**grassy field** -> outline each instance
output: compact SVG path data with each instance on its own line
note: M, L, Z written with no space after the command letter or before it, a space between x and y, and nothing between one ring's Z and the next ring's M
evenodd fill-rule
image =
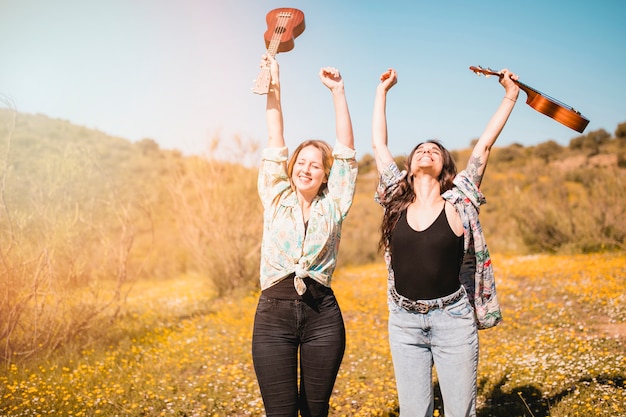
M25 364L13 364L0 371L0 415L5 417L22 416L263 416L263 408L252 366L250 351L251 330L257 294L245 294L211 302L213 293L200 276L190 276L135 288L127 302L127 309L112 331L89 349L77 353L69 349L52 357ZM479 416L626 416L626 255L619 254L513 257L493 255L505 321L500 326L480 333L481 346L479 370ZM345 317L348 335L347 349L331 401L331 416L396 416L398 412L393 374L387 340L387 320L384 265L377 263L368 266L342 269L336 273L333 285ZM435 416L443 415L441 400L437 397Z

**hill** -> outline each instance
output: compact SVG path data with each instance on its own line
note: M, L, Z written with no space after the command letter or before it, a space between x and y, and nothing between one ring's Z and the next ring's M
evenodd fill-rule
M17 355L28 356L42 350L54 350L69 340L93 337L90 332L103 317L114 317L123 311L124 302L136 282L197 275L203 277L208 289L217 296L256 287L262 222L261 208L256 192L256 169L234 161L255 160L256 146L249 148L237 139L229 160L183 155L179 152L160 149L157 143L149 138L134 142L56 119L0 109L0 288L4 288L0 301L0 316L7 319L0 323L0 356L9 362ZM523 255L537 252L570 253L623 250L626 237L626 144L626 123L618 126L614 135L599 130L573 139L567 148L550 141L530 147L515 145L495 149L482 187L488 202L480 217L492 252ZM382 261L377 246L381 208L372 201L376 180L371 156L362 157L354 204L344 226L339 261L341 267ZM463 165L470 150L454 150L455 159ZM223 149L223 138L216 138L213 149Z

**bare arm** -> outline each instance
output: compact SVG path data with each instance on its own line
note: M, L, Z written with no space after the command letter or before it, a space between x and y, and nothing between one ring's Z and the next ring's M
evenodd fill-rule
M267 95L266 112L266 119L269 137L268 142L268 147L285 147L283 117L280 92L279 66L274 57L268 55L264 55L261 62L261 67L270 67L271 78L269 91Z
M519 77L505 69L501 71L500 83L505 89L505 96L497 110L491 118L482 134L478 140L473 150L467 165L467 171L475 184L479 186L482 180L490 153L491 149L505 125L515 105L519 92L519 86L513 81Z
M320 69L319 76L323 84L330 89L333 99L333 103L335 111L336 133L338 142L351 149L354 149L354 139L353 130L344 87L344 83L339 71L336 68L328 67Z
M379 173L383 171L393 160L393 156L388 148L388 139L386 113L386 101L387 93L391 87L397 83L397 74L395 70L390 69L383 73L380 78L381 82L377 85L374 106L372 126L372 144L374 156Z

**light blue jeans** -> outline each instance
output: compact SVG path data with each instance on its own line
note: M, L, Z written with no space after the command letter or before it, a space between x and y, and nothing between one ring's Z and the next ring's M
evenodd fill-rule
M446 417L472 417L476 415L477 374L478 354L478 334L472 307L465 293L462 299L455 303L444 307L431 310L424 314L407 310L390 301L389 306L389 338L396 380L400 411L400 417L432 417L434 405L432 376L433 364L435 366L444 404L444 413ZM428 300L427 303L437 304L439 300Z

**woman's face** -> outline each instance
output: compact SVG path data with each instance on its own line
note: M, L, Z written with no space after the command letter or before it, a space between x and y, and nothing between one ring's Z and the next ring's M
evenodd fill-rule
M292 182L297 190L304 194L311 194L316 195L321 187L327 180L324 170L322 151L314 146L305 146L299 153L296 159L291 177Z
M413 155L411 163L411 167L414 173L416 169L425 170L432 170L439 175L443 168L443 153L437 144L428 142L426 142L418 146Z

